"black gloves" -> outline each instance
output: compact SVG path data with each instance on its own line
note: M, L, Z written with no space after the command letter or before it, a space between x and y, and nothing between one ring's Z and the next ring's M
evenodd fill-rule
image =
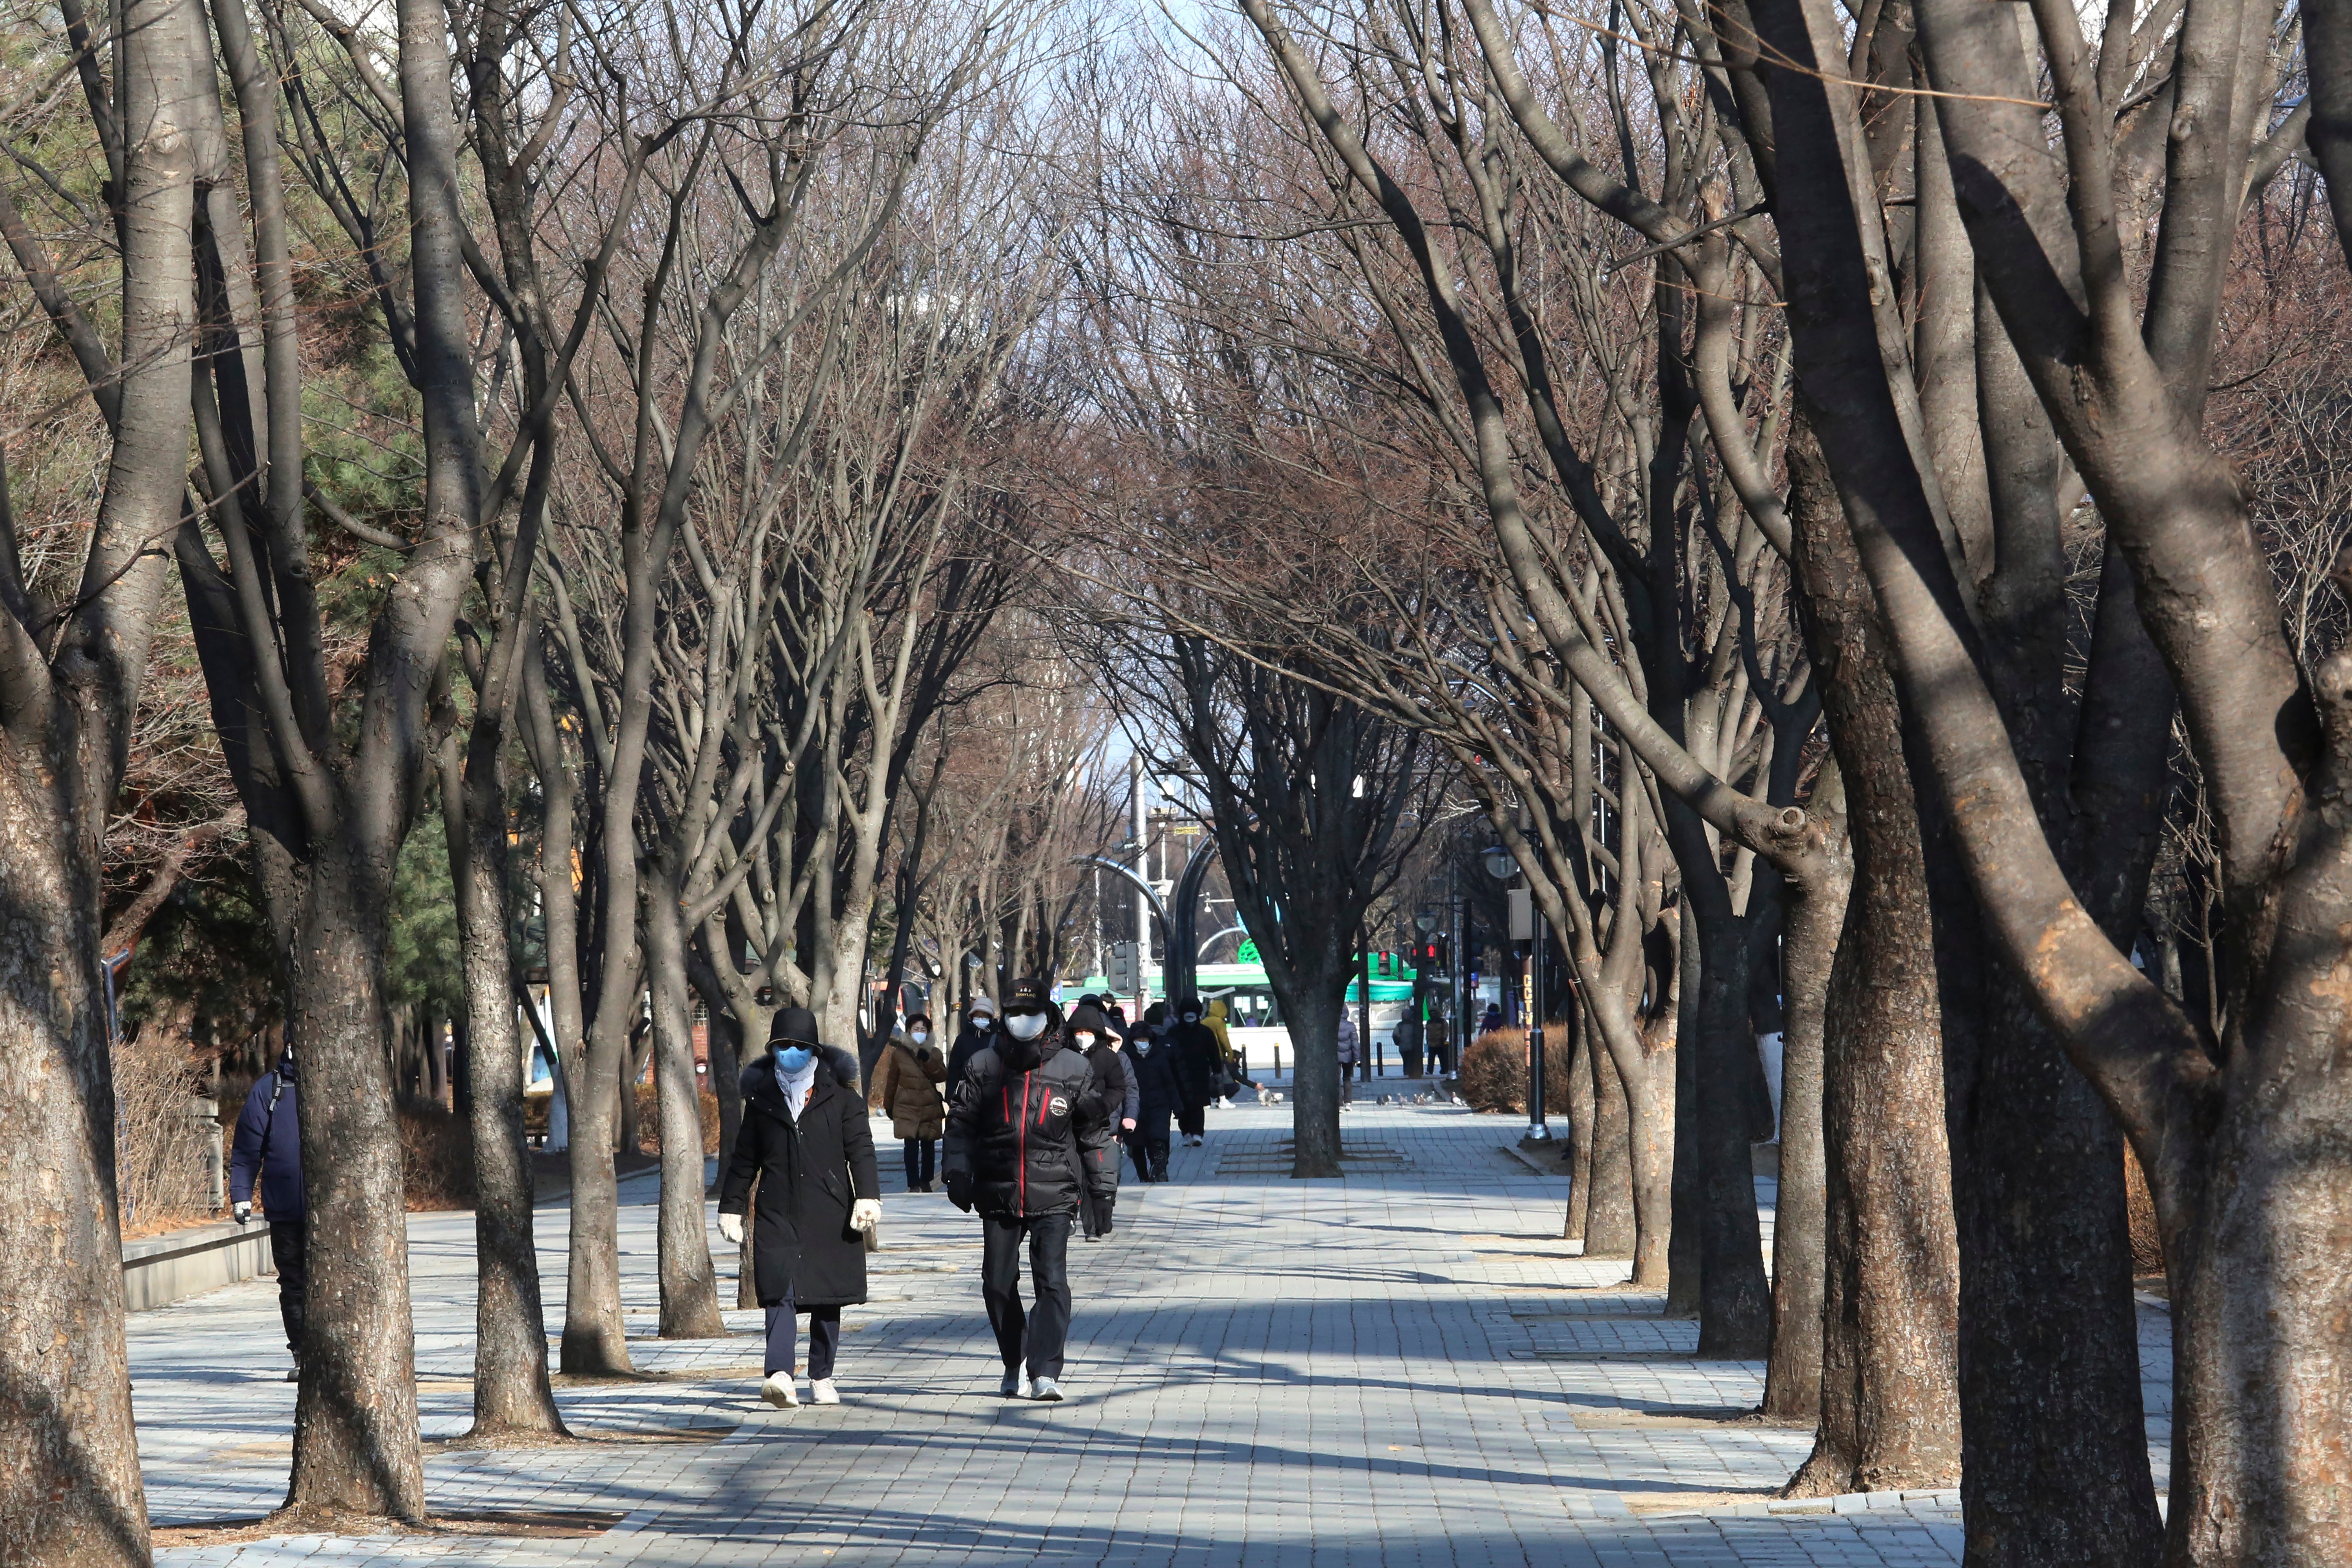
M971 1177L968 1172L960 1170L946 1173L944 1180L946 1190L951 1202L961 1211L969 1214L972 1209Z

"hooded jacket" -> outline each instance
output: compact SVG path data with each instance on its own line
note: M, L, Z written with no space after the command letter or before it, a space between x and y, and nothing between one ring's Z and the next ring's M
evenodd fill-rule
M957 1085L962 1081L971 1058L981 1051L996 1043L1001 1037L1001 1025L992 1013L971 1015L959 1032L948 1054L944 1092L951 1104ZM990 1026L984 1029L977 1026L976 1018L985 1016L990 1021Z
M1176 1073L1185 1105L1194 1108L1203 1107L1216 1097L1216 1079L1224 1062L1215 1035L1198 1020L1199 1002L1187 998L1176 1011L1176 1020L1167 1031L1166 1037L1173 1054ZM1182 1021L1186 1012L1193 1015L1194 1022Z
M752 1178L759 1178L753 1244L754 1283L762 1305L791 1299L796 1307L852 1305L866 1300L865 1238L848 1227L854 1202L860 1197L878 1197L880 1191L871 1130L862 1097L841 1085L822 1058L798 1120L793 1119L772 1055L754 1061L742 1070L743 1119L722 1185L719 1213L742 1215L751 1209Z
M1125 1055L1125 1065L1138 1090L1138 1124L1142 1131L1165 1130L1165 1119L1179 1110L1182 1096L1172 1047L1168 1043L1164 1030L1146 1029L1131 1038Z
M1033 1040L1022 1041L1005 1033L972 1057L952 1096L941 1163L942 1178L953 1196L965 1187L981 1214L1001 1219L1076 1213L1082 1190L1090 1190L1086 1147L1097 1147L1107 1139L1108 1111L1094 1068L1085 1057L1066 1046L1060 1011L1047 1003L1045 1029Z
M1112 1042L1124 1039L1107 1016L1097 1010L1084 1005L1074 1011L1068 1027L1072 1046L1077 1047L1094 1068L1107 1117L1113 1122L1137 1115L1139 1092L1127 1068L1120 1048ZM1076 1036L1089 1032L1096 1037L1090 1046L1077 1047Z
M902 1139L935 1140L942 1135L946 1109L938 1086L946 1079L946 1069L938 1050L929 1043L918 1047L904 1030L895 1031L882 1054L875 1074L874 1104L893 1120L893 1136Z
M257 1176L261 1206L272 1222L302 1221L307 1215L299 1143L298 1070L293 1050L284 1052L278 1066L254 1084L242 1109L234 1131L228 1174L231 1203L253 1201Z

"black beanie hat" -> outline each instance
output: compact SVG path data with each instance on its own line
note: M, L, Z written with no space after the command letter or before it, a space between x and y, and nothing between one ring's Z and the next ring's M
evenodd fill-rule
M772 1047L790 1043L814 1047L818 1042L818 1026L814 1014L805 1006L791 1006L782 1010L773 1016L768 1042Z

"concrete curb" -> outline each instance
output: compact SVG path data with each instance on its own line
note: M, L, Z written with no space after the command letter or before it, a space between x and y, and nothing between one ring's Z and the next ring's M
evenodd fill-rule
M124 1241L122 1245L126 1305L131 1311L149 1310L225 1286L274 1273L267 1224L218 1223Z

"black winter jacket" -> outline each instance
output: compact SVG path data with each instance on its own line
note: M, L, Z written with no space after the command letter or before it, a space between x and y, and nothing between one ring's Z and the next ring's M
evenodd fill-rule
M272 1221L302 1221L307 1213L300 1157L298 1072L289 1059L254 1083L235 1128L227 1176L232 1203L252 1201L257 1183L266 1217Z
M849 1226L853 1203L860 1197L879 1197L879 1185L872 1135L864 1097L841 1086L826 1064L821 1064L797 1124L791 1115L772 1058L760 1058L742 1070L743 1118L722 1187L719 1213L746 1214L753 1175L760 1177L753 1243L756 1293L764 1306L791 1298L796 1307L852 1305L867 1299L865 1239Z
M1127 1050L1125 1064L1139 1088L1139 1126L1147 1130L1156 1125L1165 1129L1164 1118L1179 1110L1183 1100L1173 1048L1164 1038L1153 1038L1148 1050L1139 1048L1140 1038Z
M1185 1105L1202 1108L1215 1098L1215 1080L1223 1058L1213 1031L1201 1023L1185 1024L1180 1021L1170 1027L1166 1037Z
M1098 1190L1085 1150L1101 1147L1108 1139L1108 1108L1092 1064L1050 1032L1037 1040L1024 1042L1006 1037L973 1056L951 1099L940 1169L951 1194L967 1181L976 1207L982 1215L1008 1218L1076 1213L1082 1190Z
M950 1047L947 1061L947 1076L942 1087L942 1092L952 1106L956 1090L963 1080L972 1057L998 1043L1003 1037L1001 1023L992 1025L989 1030L974 1029L968 1021L960 1031Z
M1139 1089L1128 1068L1126 1054L1122 1049L1104 1044L1098 1044L1085 1054L1095 1068L1101 1087L1107 1114L1114 1123L1138 1116L1139 1110Z

